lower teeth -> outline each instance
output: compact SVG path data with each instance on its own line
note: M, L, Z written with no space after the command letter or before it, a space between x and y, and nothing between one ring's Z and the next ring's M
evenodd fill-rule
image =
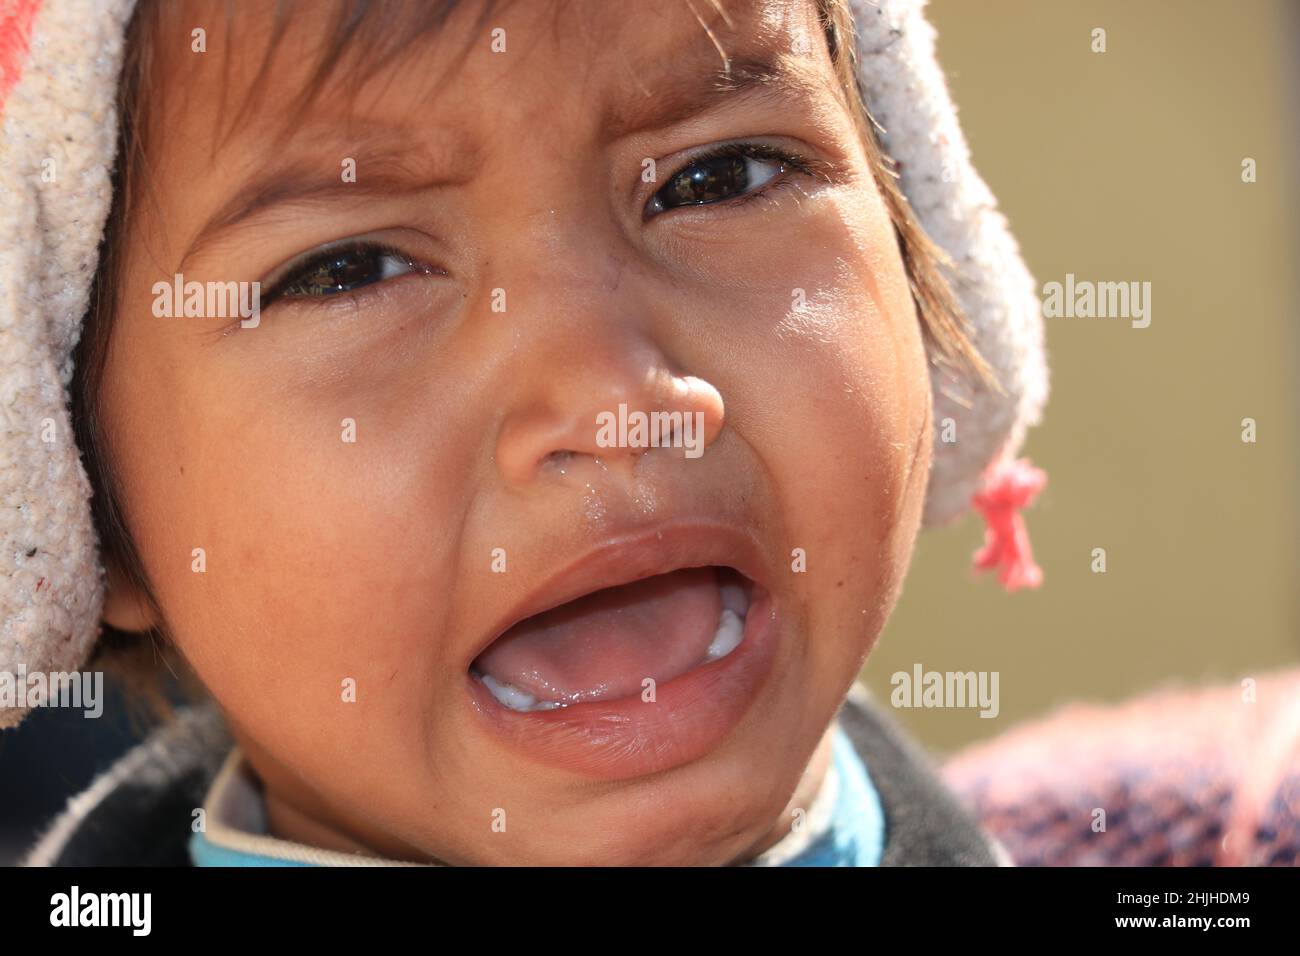
M481 674L481 680L497 700L512 710L525 711L536 709L537 700L534 696L510 684L497 681L489 675Z
M731 608L724 608L721 613L719 625L714 638L707 650L705 660L711 662L726 656L740 644L743 637L744 625L743 621Z
M509 709L521 712L529 712L550 710L568 706L567 702L548 700L540 701L533 695L511 684L499 681L489 675L478 673L479 677L495 698ZM744 614L740 613L731 606L725 606L721 612L715 635L706 651L703 663L710 663L729 655L742 642L744 630ZM739 608L741 603L737 601L725 602Z

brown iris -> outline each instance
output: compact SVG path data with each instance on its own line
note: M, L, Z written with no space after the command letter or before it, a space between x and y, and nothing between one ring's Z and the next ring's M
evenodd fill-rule
M743 193L749 188L749 176L745 156L723 155L697 160L674 176L660 191L657 196L664 209L687 205L707 203L734 197Z

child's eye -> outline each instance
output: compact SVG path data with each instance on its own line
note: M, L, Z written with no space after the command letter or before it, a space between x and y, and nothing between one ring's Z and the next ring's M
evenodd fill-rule
M805 170L808 164L800 157L769 145L747 143L726 144L707 154L695 158L656 192L647 205L646 215L650 216L678 207L716 203L753 193L790 169Z
M434 271L391 247L368 243L355 243L312 254L299 264L292 264L283 272L283 277L272 281L270 292L262 295L262 306L282 297L324 297L347 292L403 275L416 272L428 274Z

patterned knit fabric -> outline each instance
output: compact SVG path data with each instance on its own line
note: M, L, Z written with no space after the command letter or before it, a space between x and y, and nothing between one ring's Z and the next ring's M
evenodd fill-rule
M992 834L1004 844L1018 865L1147 866L1300 865L1300 670L1210 690L1160 692L1114 707L1075 705L961 753L946 765L943 775Z

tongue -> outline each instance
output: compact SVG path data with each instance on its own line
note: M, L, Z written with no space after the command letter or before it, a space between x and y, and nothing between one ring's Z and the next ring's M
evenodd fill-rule
M602 590L521 622L496 640L474 663L479 672L532 694L540 701L577 702L583 700L626 697L643 692L642 680L652 677L657 683L670 680L698 664L704 657L718 627L722 606L718 581L713 568L695 568L661 575L623 586Z

